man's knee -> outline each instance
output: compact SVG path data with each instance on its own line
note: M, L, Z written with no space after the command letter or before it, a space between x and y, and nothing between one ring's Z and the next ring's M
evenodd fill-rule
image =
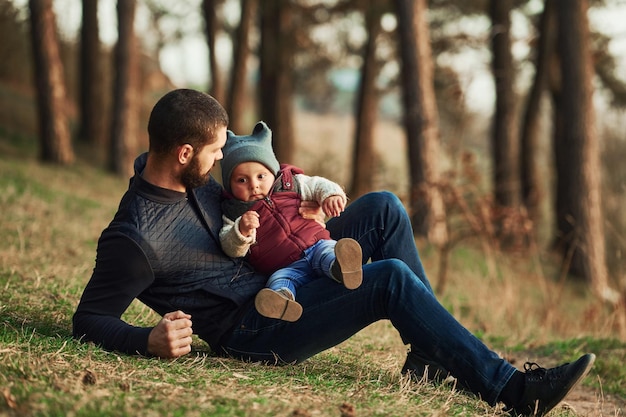
M370 192L362 196L361 198L365 198L374 200L379 204L387 206L402 206L401 200L393 193L389 191L373 191L375 192Z
M400 282L408 279L412 279L415 275L407 265L401 260L394 258L390 258L388 259L380 260L364 265L363 269L364 273L368 272L377 277L377 278L381 278L385 277L390 283L396 280Z
M406 210L402 202L394 193L387 191L374 191L366 194L360 197L361 203L373 208L381 214L392 218L406 215Z

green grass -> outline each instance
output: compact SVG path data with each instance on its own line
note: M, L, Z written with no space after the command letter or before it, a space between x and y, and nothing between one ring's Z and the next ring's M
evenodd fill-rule
M71 317L93 267L96 243L101 230L108 224L127 185L127 179L118 179L85 164L62 168L37 163L33 154L20 149L0 154L0 402L0 416L347 416L351 406L357 416L493 416L501 413L473 397L444 386L408 382L399 372L407 348L387 320L374 324L342 344L295 366L272 367L215 357L204 343L196 339L192 354L170 361L122 355L71 339ZM537 255L496 256L497 275L490 276L481 250L470 243L453 250L447 291L439 296L444 304L464 325L520 368L526 359L548 365L571 360L584 351L593 351L599 356L595 367L584 383L592 412L612 415L625 412L626 350L624 330L624 311L615 311L598 304L579 283L560 287L553 277L535 273L535 263L548 261ZM158 319L154 313L135 301L123 318L136 325L154 325ZM431 278L436 276L437 252L424 246L424 262ZM570 410L558 409L552 416L576 415ZM3 142L0 149L13 149L14 140Z

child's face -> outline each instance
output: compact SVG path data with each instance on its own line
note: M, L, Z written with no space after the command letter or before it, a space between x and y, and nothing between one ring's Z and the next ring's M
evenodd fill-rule
M263 164L256 162L245 162L236 166L231 174L230 185L232 193L237 199L244 201L255 201L265 198L268 194L275 180L275 176Z

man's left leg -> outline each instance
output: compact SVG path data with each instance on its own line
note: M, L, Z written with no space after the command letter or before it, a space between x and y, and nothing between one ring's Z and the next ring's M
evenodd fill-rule
M362 247L363 257L363 262L387 259L400 259L415 273L430 291L434 292L425 272L415 244L414 235L409 216L400 199L392 193L385 191L368 193L351 202L342 215L329 221L326 226L335 239L350 237L358 241ZM416 347L412 345L402 368L403 373L410 373L413 377L420 379L425 375L430 381L445 378L449 372L440 364L429 358Z
M427 356L451 371L454 376L463 381L476 393L489 402L494 403L503 387L515 371L513 367L489 349L462 326L445 310L419 278L401 261L393 259L371 263L363 267L364 279L360 287L350 291L328 280L318 279L299 289L298 298L303 307L303 313L300 319L295 323L280 322L262 317L252 311L245 315L224 347L226 352L242 359L275 363L289 363L301 361L344 341L368 325L382 319L389 319L402 337Z

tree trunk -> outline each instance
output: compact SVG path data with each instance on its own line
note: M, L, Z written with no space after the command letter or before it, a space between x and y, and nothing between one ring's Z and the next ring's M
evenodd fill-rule
M425 0L396 0L402 66L403 94L405 111L404 120L408 143L411 185L410 196L413 223L416 234L427 236L431 242L439 246L444 245L448 238L445 217L445 208L439 186L439 170L437 162L439 158L439 142L438 113L434 90L432 52L430 46L430 35L426 17L427 7Z
M550 58L555 53L556 41L556 25L555 4L554 0L546 0L539 27L535 67L535 74L532 86L527 99L520 141L520 172L522 201L535 228L540 219L540 205L543 194L542 180L537 159L540 128L541 108L541 98L548 85L550 62Z
M277 10L280 2L278 0L269 2L260 2L259 5L261 16L261 21L260 25L261 37L259 48L260 72L260 80L258 90L258 98L261 117L269 126L275 135L277 132L278 116L273 97L279 94L277 75L278 71L277 67L278 65L279 47L277 39L281 34L277 34L279 22L279 18Z
M491 0L490 9L492 24L492 67L495 84L496 100L493 123L492 142L492 153L494 196L496 205L506 207L515 208L519 206L520 195L519 166L519 146L515 133L515 100L513 88L514 78L513 61L511 49L510 30L511 25L510 14L512 7L512 0Z
M589 31L587 18L588 4L586 0L558 0L558 13L559 19L558 42L561 59L562 90L563 98L561 102L563 121L562 126L564 145L559 150L565 176L559 179L559 187L562 187L564 218L558 219L559 234L564 253L571 254L570 273L584 277L590 284L593 292L605 300L617 302L619 294L610 288L606 263L604 225L602 220L600 164L598 140L595 128L595 116L592 99L593 90L592 83L593 69L588 41Z
M69 164L73 162L74 158L66 109L67 94L63 74L63 66L60 57L58 38L54 13L52 7L52 0L29 0L31 31L31 38L33 51L35 84L37 93L38 117L40 141L40 157L41 161L63 164Z
M293 125L293 108L294 82L293 78L294 32L292 25L292 6L288 0L277 0L269 2L261 2L261 34L260 73L259 106L262 118L272 130L274 149L279 161L287 163L293 160L294 152Z
M216 5L221 2L218 0L203 0L202 6L205 22L205 29L209 53L209 65L211 76L210 94L220 103L224 103L225 98L225 91L223 77L219 68L216 50L216 38L218 27L218 21L216 15Z
M82 0L83 13L81 31L80 49L81 53L80 58L80 123L78 139L82 141L94 144L102 144L104 140L103 108L104 104L103 97L101 45L99 38L98 9L98 0Z
M118 0L117 6L118 28L118 39L115 49L115 61L114 65L115 79L113 89L113 118L111 132L109 163L109 170L122 176L132 174L132 159L134 155L135 137L137 133L138 111L138 74L136 42L133 28L136 5L136 0Z
M233 60L233 68L230 83L229 100L228 98L227 107L230 119L230 129L239 134L245 133L245 119L247 104L247 79L248 73L247 68L247 64L250 53L249 38L249 34L253 24L257 8L257 0L241 0L241 17L239 27L238 27Z
M378 95L376 88L376 81L380 67L376 58L376 40L381 31L380 20L383 12L376 5L376 0L368 0L365 10L365 26L368 36L365 46L357 102L356 126L351 189L349 195L354 199L373 190L373 172L372 167L376 166L375 161L374 138L374 131L377 117Z
M567 219L565 204L565 193L566 187L562 185L567 175L566 162L563 157L564 151L560 150L566 146L563 135L563 93L561 67L561 58L557 47L554 52L549 58L549 82L550 96L552 100L552 125L553 129L552 136L552 140L555 174L554 203L554 213L556 234L553 244L554 248L559 252L561 239L559 231L563 228L560 224L562 221Z

